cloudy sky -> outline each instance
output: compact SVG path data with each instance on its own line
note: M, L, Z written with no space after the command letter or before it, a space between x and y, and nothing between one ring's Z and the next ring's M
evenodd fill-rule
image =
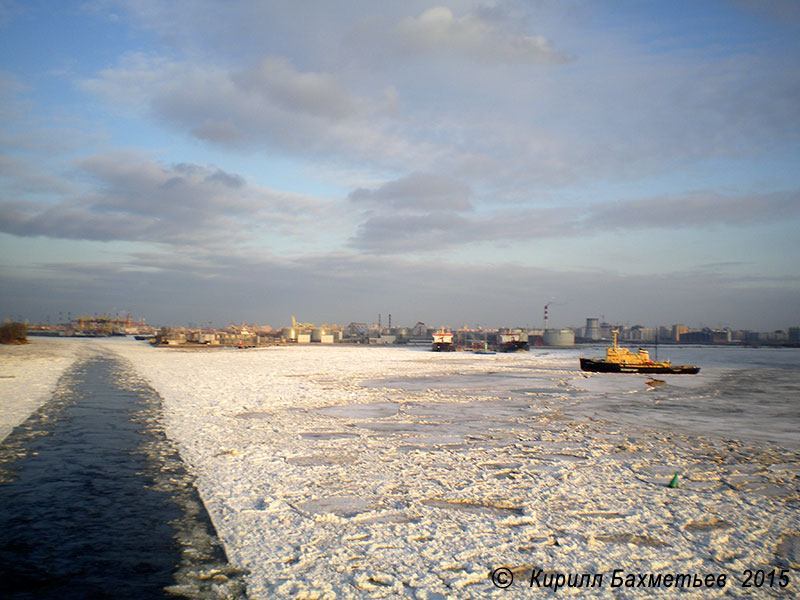
M155 324L255 322L281 326L291 321L374 322L392 312L394 324L543 326L542 307L550 302L550 326L582 325L588 316L626 324L674 324L771 330L800 324L800 5L791 0L672 2L551 0L423 1L326 0L201 2L194 0L0 0L0 317L56 321L59 315L131 311Z

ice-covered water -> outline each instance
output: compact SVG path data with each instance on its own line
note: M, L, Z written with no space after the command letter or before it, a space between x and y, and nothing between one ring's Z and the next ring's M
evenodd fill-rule
M800 448L800 350L788 348L735 348L702 347L666 349L674 356L674 363L703 365L698 376L658 376L667 384L653 389L625 381L624 375L594 376L582 386L589 393L581 408L594 408L600 414L627 422L646 423L650 426L688 431L725 438L772 442Z
M189 469L233 566L245 572L249 598L335 599L388 598L434 599L525 598L548 593L525 584L536 571L604 575L603 586L558 591L583 598L627 598L672 597L676 589L610 588L612 570L659 575L682 573L726 575L728 587L681 590L681 598L789 598L800 593L800 453L797 446L797 356L795 349L659 348L659 357L702 366L698 376L664 376L667 385L651 390L642 375L589 375L578 370L578 355L601 356L603 349L536 350L514 355L437 354L418 349L304 346L244 350L226 349L190 351L154 348L131 340L83 340L74 344L120 355L127 361L127 373L144 378L163 400L163 426ZM742 587L747 570L787 572L788 586ZM489 574L507 567L515 582L507 590L496 586ZM678 488L667 486L677 472Z
M659 347L659 358L671 360L673 364L694 364L702 367L698 375L657 375L666 384L653 387L646 385L651 376L632 374L601 374L580 372L578 366L578 356L603 356L604 349L598 346L559 350L535 349L510 364L506 361L493 364L485 357L478 357L488 363L484 371L464 370L445 375L380 380L369 384L394 386L407 391L437 390L488 397L507 396L513 398L532 397L548 406L556 406L564 415L597 417L636 426L656 427L669 431L689 432L716 437L772 442L793 447L800 447L800 350L791 348Z
M618 567L628 572L725 574L732 582L724 589L684 589L681 597L788 598L800 590L800 459L792 437L792 394L797 390L795 354L774 351L689 348L660 349L660 357L702 366L699 376L669 376L665 387L647 392L646 377L587 375L578 370L579 350L539 350L513 355L438 354L403 348L301 347L203 351L164 350L124 341L103 342L127 358L164 398L166 429L196 476L199 490L234 565L246 570L250 598L411 598L415 599L524 598L545 592L524 585L534 571L605 574L605 586L571 591L583 598L647 598L656 593L668 598L670 590L610 588L611 572ZM788 569L790 586L749 590L740 586L747 569ZM516 577L512 588L495 587L489 573L506 565ZM773 401L783 416L781 427L764 428L767 402ZM764 382L747 375L754 365L778 371ZM737 419L730 408L738 406L745 416ZM679 488L666 486L676 472Z

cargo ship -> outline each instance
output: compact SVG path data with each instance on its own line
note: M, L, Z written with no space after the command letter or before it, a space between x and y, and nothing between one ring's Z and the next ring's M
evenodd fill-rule
M501 352L522 352L530 350L529 343L526 341L522 340L520 334L514 333L500 333L498 341L497 350Z
M447 332L443 329L442 330L433 334L433 338L432 351L437 352L447 352L454 351L455 347L453 343L453 333Z
M582 371L613 373L675 374L697 374L701 369L696 366L674 366L668 361L652 361L647 350L640 348L636 354L624 348L620 348L617 344L617 331L613 331L613 345L606 349L606 359L579 358Z

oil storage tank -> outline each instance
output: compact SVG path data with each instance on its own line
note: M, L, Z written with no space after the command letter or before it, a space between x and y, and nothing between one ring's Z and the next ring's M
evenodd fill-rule
M569 329L547 329L543 336L543 345L548 346L558 346L562 347L569 346L574 346L574 332Z

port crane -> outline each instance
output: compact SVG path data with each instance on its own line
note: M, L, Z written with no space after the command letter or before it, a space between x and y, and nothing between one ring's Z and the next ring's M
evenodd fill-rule
M296 316L292 315L292 326L295 331L302 330L310 330L314 328L314 323L303 323L296 321L295 317Z

